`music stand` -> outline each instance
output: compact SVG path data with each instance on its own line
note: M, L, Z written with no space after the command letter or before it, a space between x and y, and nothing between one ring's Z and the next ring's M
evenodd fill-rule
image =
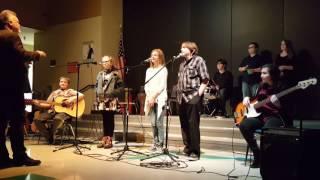
M79 88L80 70L80 66L84 64L96 64L96 62L94 62L90 61L92 62L88 62L78 63L76 64L77 70L77 86L76 105L76 109L75 126L75 135L74 139L73 144L65 146L63 146L53 150L53 152L54 152L65 149L69 148L74 147L76 148L76 152L78 152L81 156L82 154L82 150L81 152L80 148L84 148L90 150L92 150L88 147L87 147L79 145L79 140L77 140L78 130L77 126L78 120L78 106L79 92Z
M151 156L140 159L140 161L142 161L156 157L158 157L164 155L168 156L171 160L175 162L179 165L181 164L175 159L178 159L179 157L175 155L170 153L168 149L168 133L169 127L168 122L169 110L170 108L168 104L168 100L166 100L165 111L166 109L166 136L165 143L166 143L165 147L162 151L162 153L157 153ZM166 62L164 66L157 71L150 79L145 82L146 85L152 78L153 78L165 67L170 63L174 61L177 58L173 57L170 61ZM164 165L166 165L168 164L163 162Z
M111 155L115 154L120 153L116 159L118 161L120 160L123 155L127 152L131 152L142 155L146 155L145 154L137 151L131 150L128 145L128 127L129 109L129 87L128 90L127 97L126 102L127 100L125 111L125 124L124 128L125 136L125 145L123 149L121 150L116 151L111 153ZM123 68L127 77L129 70L129 68L136 68L144 65L142 64L140 64L135 66L129 67L128 66ZM125 82L125 77L124 80ZM119 70L121 70L120 68Z

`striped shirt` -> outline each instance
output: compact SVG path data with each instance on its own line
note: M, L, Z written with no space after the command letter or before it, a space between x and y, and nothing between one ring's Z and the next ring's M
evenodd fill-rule
M198 91L200 87L201 83L207 83L210 77L207 68L205 60L202 57L195 55L189 60L186 60L181 63L179 69L178 75L177 94L177 99L180 105L182 102L182 97L185 102L189 102L193 97L198 95Z

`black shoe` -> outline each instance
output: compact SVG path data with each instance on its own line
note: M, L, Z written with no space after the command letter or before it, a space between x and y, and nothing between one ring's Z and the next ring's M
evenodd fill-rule
M29 166L37 166L41 164L41 161L39 160L35 160L26 155L24 156L23 157L14 159L14 162L15 166L24 166L22 165Z
M9 168L14 166L13 160L9 158L3 161L0 161L0 169L2 169Z
M188 147L184 147L183 152L183 154L189 156L190 155L190 151Z
M260 161L258 160L254 160L250 166L250 168L259 168L260 166Z
M200 159L200 155L193 153L192 152L189 156L188 160L191 161L196 161Z

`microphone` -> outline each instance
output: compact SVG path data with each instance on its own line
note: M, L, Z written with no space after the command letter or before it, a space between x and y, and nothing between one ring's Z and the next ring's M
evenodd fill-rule
M149 63L152 59L153 58L150 58L143 60L142 63Z
M173 56L173 59L178 59L184 56L184 53L180 52L182 53L179 53L177 56Z

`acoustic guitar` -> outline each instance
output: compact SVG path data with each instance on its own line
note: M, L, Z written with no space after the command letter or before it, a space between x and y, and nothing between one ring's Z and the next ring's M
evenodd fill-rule
M41 103L47 104L53 106L55 112L60 113L65 113L73 117L76 117L77 109L76 110L77 104L77 103L74 103L68 106L63 102L69 99L68 98L59 96L55 98L54 102L49 102L42 100L37 100L38 101ZM81 117L83 115L85 108L85 102L83 98L82 100L78 101L78 111L77 117ZM25 104L32 105L36 105L35 102L36 100L31 99L26 99L25 102Z
M237 125L241 123L246 116L248 118L253 117L257 117L261 115L262 114L258 112L255 110L261 107L270 102L270 97L267 98L259 102L256 100L254 100L250 101L250 105L247 107L241 102L237 104L234 114L235 124L237 124ZM276 96L278 99L282 97L299 89L305 89L311 85L313 85L317 84L317 80L316 78L312 78L307 80L301 81L299 81L297 85L280 92L281 93L277 93Z

